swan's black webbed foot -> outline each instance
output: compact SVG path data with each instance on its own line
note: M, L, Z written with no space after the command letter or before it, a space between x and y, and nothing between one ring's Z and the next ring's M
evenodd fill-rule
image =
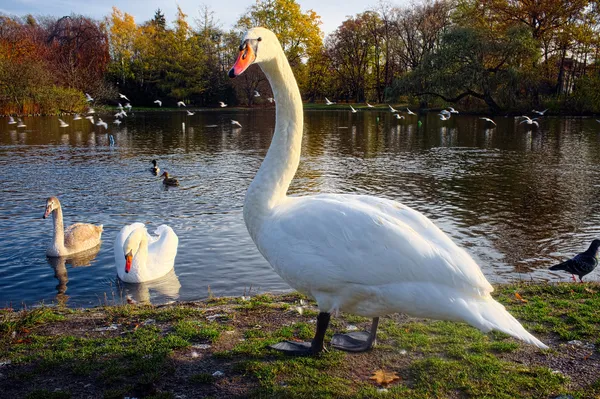
M370 332L352 332L344 334L334 334L334 335L331 341L331 346L337 349L350 352L363 352L371 349L375 345L376 339L376 335L379 318L374 318L372 324Z
M309 356L315 354L312 350L312 343L308 342L283 341L269 346L269 348L282 352L288 355L295 356Z
M321 353L324 349L324 338L330 319L330 314L328 313L320 312L317 318L317 328L315 336L311 343L303 342L285 341L269 346L271 348L275 350L280 351L288 355L299 356L309 356Z

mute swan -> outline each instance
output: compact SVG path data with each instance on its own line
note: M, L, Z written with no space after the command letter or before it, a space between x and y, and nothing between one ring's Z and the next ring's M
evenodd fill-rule
M158 104L159 107L163 106L162 105L162 101L157 99L158 100L156 100L152 103Z
M119 98L122 98L128 101L128 102L130 101L124 94L120 93L117 94L119 94Z
M89 95L91 94L85 93L87 103L88 102L92 102L95 100Z
M175 258L177 253L178 237L168 225L160 225L156 230L157 237L150 237L143 223L133 223L122 228L116 238L114 244L114 255L118 276L122 281L130 283L141 283L158 279L173 270Z
M54 227L53 240L51 245L47 249L46 254L51 257L66 256L91 249L99 245L103 229L102 225L97 225L82 223L76 223L70 226L65 230L63 226L63 215L60 201L55 197L49 197L46 202L46 210L43 216L45 220L52 212Z
M182 101L178 101L177 104L178 107L182 107L180 106L186 107L186 104Z
M240 127L238 128L242 128L242 127L241 123L235 120L231 120L231 124Z
M297 197L287 197L286 193L299 165L302 142L303 108L300 93L292 71L278 40L272 32L263 28L253 28L243 37L238 57L229 73L232 78L242 74L253 62L260 66L271 84L276 102L276 127L269 150L246 194L243 212L247 228L258 249L276 271L290 286L314 298L320 310L315 336L311 343L282 342L271 347L292 354L306 355L321 352L331 313L346 312L373 318L371 333L335 334L331 345L342 350L359 351L367 350L374 344L379 316L400 312L415 316L466 322L483 331L499 330L542 348L547 347L528 332L490 294L493 289L471 257L422 214L396 201L364 195L328 194Z
M576 281L574 274L578 275L581 283L583 283L582 278L593 271L597 267L600 247L600 240L594 239L587 250L566 261L549 268L554 271L561 270L572 274L573 281Z
M168 172L165 171L160 177L163 177L163 184L169 186L179 186L179 181L175 178L170 178Z

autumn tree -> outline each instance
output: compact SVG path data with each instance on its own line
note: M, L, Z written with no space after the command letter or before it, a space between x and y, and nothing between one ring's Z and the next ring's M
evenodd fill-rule
M331 66L338 77L337 94L361 103L365 98L366 85L370 62L373 55L374 39L368 32L368 25L374 23L371 19L378 18L369 11L343 21L340 27L327 38L326 45L328 57L331 61Z
M529 30L522 28L511 28L503 36L491 35L486 30L456 27L449 30L443 37L438 51L429 54L413 71L397 82L395 89L399 91L405 91L424 98L439 98L451 104L469 96L483 101L493 113L515 104L510 104L510 93L518 90L518 67L524 63L532 62L539 54Z

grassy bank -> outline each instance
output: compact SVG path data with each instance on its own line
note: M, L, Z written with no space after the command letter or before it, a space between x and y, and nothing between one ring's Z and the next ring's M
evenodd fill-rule
M494 296L532 332L552 347L544 352L499 333L483 334L465 324L417 319L396 315L381 320L377 348L367 353L351 354L333 350L314 358L290 358L269 350L266 346L282 339L310 339L314 335L316 307L299 294L259 295L249 298L221 298L199 302L157 306L130 305L79 310L45 307L19 312L5 309L0 312L0 391L6 397L51 398L104 397L108 398L137 397L173 398L214 397L366 397L409 398L447 397L458 398L552 398L563 394L576 398L600 398L600 284L565 284L556 285L510 285L498 287ZM333 318L326 342L334 331L368 327L371 320L349 315ZM369 378L380 368L401 378L385 386Z

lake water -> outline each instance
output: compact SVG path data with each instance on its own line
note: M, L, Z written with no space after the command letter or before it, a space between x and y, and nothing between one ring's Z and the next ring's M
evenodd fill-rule
M108 133L114 136L115 146L110 146L107 131L84 120L74 121L69 115L63 119L72 126L60 128L56 117L24 117L27 127L18 129L0 117L0 306L19 306L62 301L71 306L91 306L122 301L127 292L140 301L162 302L205 298L209 294L238 296L251 291L279 291L289 289L257 251L245 228L241 211L245 192L268 148L274 127L274 110L202 111L191 117L182 112L135 113L116 126L111 115L101 115L109 124ZM397 200L424 213L474 257L490 282L567 280L571 275L549 273L546 268L587 248L592 239L600 236L600 124L591 118L543 118L538 129L529 129L511 117L496 117L497 127L493 129L474 116L459 115L444 123L433 113L398 122L392 114L383 110L352 114L347 111L306 111L301 165L289 193L295 195L326 192L371 194ZM114 265L113 240L122 226L134 222L145 222L151 230L164 222L174 229L180 240L174 274L147 285L118 284ZM44 251L52 236L52 220L42 220L46 197L56 195L62 202L66 226L77 221L104 224L103 241L99 252L72 259L47 259ZM151 159L157 159L161 168L180 180L182 186L165 190L160 179L149 172ZM244 129L231 128L230 119L239 120ZM585 279L599 280L597 270Z

